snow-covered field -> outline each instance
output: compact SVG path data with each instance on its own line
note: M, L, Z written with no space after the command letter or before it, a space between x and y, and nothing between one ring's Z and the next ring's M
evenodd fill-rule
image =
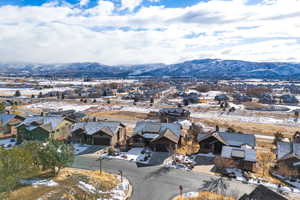
M9 138L5 139L0 139L0 146L4 146L3 147L8 149L13 147L13 145L14 147L16 143L16 139L14 138Z
M39 103L28 105L27 104L26 108L33 109L46 109L59 111L68 110L74 110L78 112L80 111L84 111L91 108L96 107L97 107L97 105L87 104L72 104L56 102L46 102L42 103Z
M210 112L193 112L191 113L191 117L197 118L201 118L219 120L233 121L242 122L249 122L254 123L269 124L286 125L297 126L295 125L300 125L300 120L296 122L295 123L294 118L286 118L280 119L269 117L265 117L254 115L250 116L235 114L229 114L226 112L221 112L223 113L217 112L212 111Z
M62 92L68 90L72 89L71 88L65 87L59 87L55 88L49 88L40 90L32 88L0 88L0 94L2 95L13 96L18 89L22 95L38 95L41 91L43 95L49 92L57 92L55 91Z
M120 110L125 111L133 112L144 113L148 113L152 111L157 112L160 110L158 109L157 109L149 107L144 107L130 106L131 107L127 106L125 106Z
M42 81L38 83L41 85L67 85L82 86L97 85L105 83L133 83L137 81L135 80L127 80L119 79L105 80L101 80L85 82L81 80L71 80L65 79L67 80L51 81Z

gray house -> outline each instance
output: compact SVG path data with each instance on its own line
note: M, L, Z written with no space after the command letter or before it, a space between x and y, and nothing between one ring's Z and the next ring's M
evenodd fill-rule
M237 167L241 169L249 171L253 171L256 164L256 152L255 148L256 144L255 136L251 134L234 133L224 132L214 132L210 134L198 134L198 140L200 147L200 153L212 153L221 157L227 159L234 161Z

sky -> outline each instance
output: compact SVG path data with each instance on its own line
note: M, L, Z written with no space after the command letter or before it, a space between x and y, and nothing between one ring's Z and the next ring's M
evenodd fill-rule
M300 62L300 0L0 0L0 63L14 63L18 62L35 63L97 62L109 65L157 63L171 64L188 60L208 58L228 59L254 61L265 61Z

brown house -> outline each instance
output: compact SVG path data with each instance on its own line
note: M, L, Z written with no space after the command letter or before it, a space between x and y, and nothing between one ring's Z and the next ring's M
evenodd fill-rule
M25 120L25 118L18 115L10 114L0 114L0 133L5 134L11 134L16 135L17 133L17 128L16 128L19 124Z
M296 133L293 138L293 142L277 142L277 161L276 168L275 168L277 173L283 176L295 176L299 177L300 175L300 143L299 139L300 137L300 133Z
M179 120L185 120L189 119L190 115L190 112L187 110L180 108L162 108L164 109L160 109L159 114L160 121L163 123L170 123L175 122Z
M128 139L127 143L130 148L135 147L150 147L153 151L164 152L172 152L176 149L178 144L180 144L181 136L181 127L179 124L175 123L160 123L144 121L141 121L136 124L136 126L134 130L134 135Z
M126 130L125 125L119 122L115 122L104 121L100 122L88 122L76 123L73 128L71 133L72 137L71 138L73 142L78 143L94 145L98 145L117 146L124 144L126 141Z

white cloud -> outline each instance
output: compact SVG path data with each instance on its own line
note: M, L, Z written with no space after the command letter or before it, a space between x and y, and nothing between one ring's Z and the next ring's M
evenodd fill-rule
M132 11L137 7L144 1L142 0L121 0L121 9L129 9L127 10Z
M45 63L58 62L77 62L92 61L107 64L126 64L155 63L159 62L172 63L189 59L205 58L238 59L257 61L291 61L291 60L300 62L299 54L300 50L300 1L294 0L277 0L270 3L263 2L255 5L247 5L244 0L223 1L219 0L214 0L206 2L201 2L196 5L184 8L168 8L161 6L142 7L135 12L118 14L118 10L112 1L100 0L94 8L82 9L66 5L49 4L41 6L29 6L25 7L9 6L0 7L0 62L41 62ZM141 1L132 5L121 4L123 9L133 10L140 5Z
M90 0L80 0L79 4L81 7L85 6L89 4Z

